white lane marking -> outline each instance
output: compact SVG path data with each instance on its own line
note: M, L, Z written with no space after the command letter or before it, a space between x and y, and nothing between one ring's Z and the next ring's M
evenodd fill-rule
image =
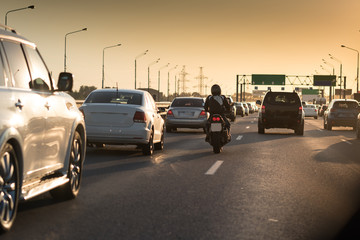
M348 144L352 145L352 143L344 139L342 139L340 140Z
M251 126L246 126L246 129L249 129L250 127Z
M205 174L206 175L214 175L215 173L216 172L223 162L224 161L216 161Z
M318 131L323 131L323 129L318 129Z
M239 135L236 139L237 140L241 140L243 137L243 135Z
M252 125L254 122L255 121L251 121Z

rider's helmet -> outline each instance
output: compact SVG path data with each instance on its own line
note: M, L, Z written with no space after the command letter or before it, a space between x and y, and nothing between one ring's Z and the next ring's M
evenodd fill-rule
M219 85L218 84L214 84L211 88L211 92L213 96L220 95L221 95L221 89Z

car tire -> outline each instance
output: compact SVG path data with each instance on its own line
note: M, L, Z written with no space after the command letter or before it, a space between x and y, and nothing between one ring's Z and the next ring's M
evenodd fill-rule
M67 176L69 180L67 183L61 186L50 191L51 196L55 199L60 200L65 200L72 199L76 198L79 192L80 188L81 181L83 168L83 164L85 156L84 151L84 147L83 142L80 135L78 131L76 131L72 140L70 154L68 171Z
M332 126L331 123L327 123L327 130L331 131L332 130Z
M357 122L356 131L356 138L359 139L360 139L360 125L359 127L360 124L358 123Z
M166 127L166 131L167 133L171 133L172 132L172 128L167 126Z
M265 134L265 130L263 125L259 123L258 124L258 133L261 134Z
M154 145L155 150L163 150L164 146L164 128L163 128L160 140L161 141L155 144Z
M1 152L0 157L0 178L2 181L2 186L0 190L0 196L2 196L0 200L0 206L2 206L0 212L0 231L3 232L9 231L13 224L16 217L18 206L19 199L20 195L20 181L18 163L17 157L14 149L12 145L7 143Z
M154 144L153 139L154 135L153 131L151 131L148 143L145 145L144 145L142 149L143 155L148 155L148 156L153 154L154 150Z
M304 134L304 124L299 125L295 130L295 134L297 135L299 135L303 136Z

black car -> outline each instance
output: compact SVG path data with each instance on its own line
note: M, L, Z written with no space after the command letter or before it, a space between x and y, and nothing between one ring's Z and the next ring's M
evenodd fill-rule
M293 129L297 135L303 135L304 131L304 113L301 102L300 98L296 92L275 92L269 91L265 95L261 105L261 108L259 112L258 125L258 133L263 134L265 133L265 129L274 128L284 128Z
M330 102L330 103L328 107L324 113L324 129L331 130L332 130L332 127L336 126L353 127L354 131L356 128L356 124L357 118L359 111L359 105L357 101L353 99L335 99Z
M226 97L226 98L229 103L230 107L230 111L226 112L225 115L228 118L233 122L235 121L236 117L236 107L232 98L230 97Z

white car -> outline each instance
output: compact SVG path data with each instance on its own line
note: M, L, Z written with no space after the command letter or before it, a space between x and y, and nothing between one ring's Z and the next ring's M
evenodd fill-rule
M0 232L10 230L15 220L19 201L29 199L49 191L54 198L61 199L73 199L79 194L83 164L86 150L86 136L84 119L73 98L63 91L71 91L73 82L71 73L60 73L57 89L46 65L35 44L17 34L15 30L5 26L0 25L0 43L0 95L1 99L0 116Z
M142 148L144 155L152 155L154 150L162 150L164 142L164 121L160 114L152 96L148 92L139 90L111 89L99 89L91 92L80 108L84 115L87 132L87 138L88 144L92 146L101 147L105 144L114 145L136 145Z
M305 117L314 117L316 120L318 117L318 110L316 106L312 104L305 104L307 105L303 105L303 109L305 113Z

